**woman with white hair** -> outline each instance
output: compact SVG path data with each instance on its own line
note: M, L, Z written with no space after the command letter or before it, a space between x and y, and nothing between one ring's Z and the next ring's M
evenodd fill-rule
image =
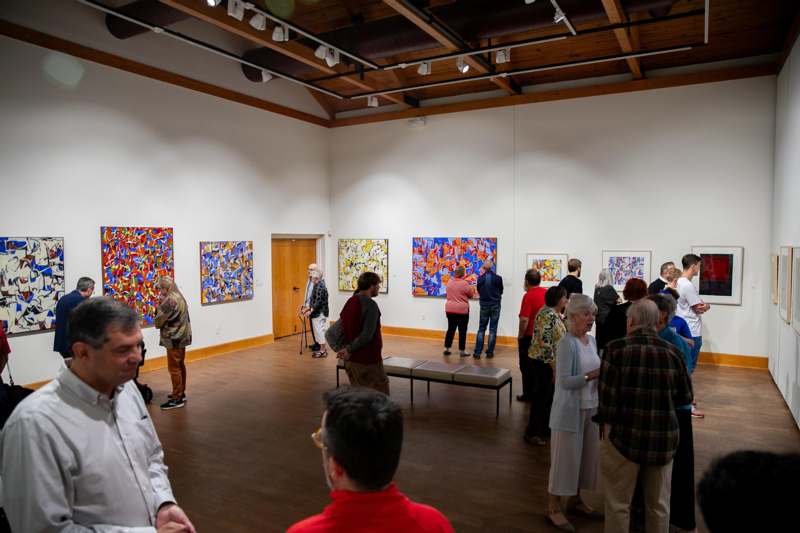
M550 417L551 439L551 462L548 491L548 516L553 525L564 531L575 531L562 510L562 498L568 498L566 509L572 509L587 516L595 517L601 516L583 502L580 496L580 490L594 490L596 483L598 463L599 426L590 419L596 414L598 403L597 379L600 371L600 361L595 340L589 333L594 323L597 307L589 296L574 293L567 304L567 333L558 344L556 358L555 393Z
M619 295L613 286L611 274L608 269L602 269L598 277L598 281L595 286L594 297L594 302L597 307L596 328L596 337L598 348L601 349L605 346L606 340L606 320L611 310L620 300Z

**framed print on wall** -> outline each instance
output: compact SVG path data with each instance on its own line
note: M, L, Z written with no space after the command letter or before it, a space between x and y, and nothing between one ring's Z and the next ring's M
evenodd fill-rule
M627 281L633 278L638 278L650 283L652 251L610 250L604 250L602 253L602 268L609 270L614 288L618 291L622 291Z
M254 292L253 269L253 241L200 241L201 305L248 300L253 299Z
M787 324L791 324L791 313L792 315L791 300L792 270L792 247L781 247L779 257L779 306L779 315Z
M497 266L497 237L413 237L412 242L412 296L433 296L442 297L446 296L446 286L457 267L462 266L466 269L465 280L472 285L476 285L480 268L488 258Z
M568 254L527 253L526 258L526 270L532 268L538 270L541 276L541 287L550 287L558 285L562 278L566 276L568 271L567 266Z
M380 287L379 293L388 293L388 239L338 239L338 290L351 292L356 289L358 277L363 273L371 271L377 273L383 281Z
M773 304L777 304L779 299L778 289L779 285L779 270L778 266L779 262L779 255L775 254L771 254L771 300Z
M692 253L701 257L702 261L699 275L694 278L693 282L698 289L699 294L706 303L722 305L741 305L742 295L743 247L736 246L732 247L716 246L692 246Z
M796 333L800 336L800 247L793 247L791 256L792 258L792 266L791 270L792 276L791 289L792 293L791 304L791 319L792 325Z

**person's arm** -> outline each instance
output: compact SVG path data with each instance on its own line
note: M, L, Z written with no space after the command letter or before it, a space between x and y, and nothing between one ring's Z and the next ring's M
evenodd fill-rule
M565 336L559 343L556 350L556 376L557 384L563 388L572 390L582 388L586 386L587 382L583 374L576 375L572 375L572 369L575 359L578 355L575 349L571 337Z
M518 338L522 338L524 335L530 320L531 308L531 304L527 296L523 296L523 297L519 314L519 325Z
M358 336L346 348L347 352L352 353L359 350L368 344L374 336L376 330L379 317L379 310L377 304L370 300L363 317L363 326Z
M529 321L529 319L526 315L525 317L521 316L520 318L519 316L519 325L518 338L522 338L525 334Z
M161 328L170 321L174 319L177 313L178 309L177 303L171 298L167 298L157 305L157 311L154 320L154 324L156 328Z
M504 289L504 287L502 277L501 277L498 275L496 275L496 277L498 281L499 288L499 292L502 296Z

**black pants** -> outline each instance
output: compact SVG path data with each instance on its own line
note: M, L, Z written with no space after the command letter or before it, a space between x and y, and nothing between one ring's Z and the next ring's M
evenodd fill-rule
M446 313L448 324L445 340L445 348L449 350L452 345L456 329L458 329L459 337L459 351L466 351L467 330L469 319L469 314Z
M691 410L676 410L678 420L680 436L679 444L673 460L671 497L670 504L670 524L685 530L692 530L696 528L695 511L694 470L693 437Z
M532 341L532 336L524 336L518 339L519 366L522 377L522 396L528 399L531 399L533 395L534 371L533 360L527 355Z
M533 375L534 379L533 388L533 394L531 402L529 421L526 431L527 436L532 437L547 438L549 435L549 421L554 392L553 373L552 367L549 364L542 361L533 359Z

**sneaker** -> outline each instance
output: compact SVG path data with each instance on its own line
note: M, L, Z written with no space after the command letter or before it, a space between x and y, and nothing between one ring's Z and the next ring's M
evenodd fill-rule
M312 358L322 358L327 357L327 351L319 351L317 352L313 352L312 354Z
M450 349L446 348L445 349L443 352L443 355L447 356L451 355L451 353Z
M695 408L697 407L692 406L691 413L692 418L697 418L701 419L705 416L703 412L697 409Z
M183 393L181 398L184 402L188 400L188 399L185 393ZM174 398L172 394L168 394L167 397L168 400L173 400Z
M481 357L481 355L479 354L473 354L473 357L476 359L480 359Z
M494 357L494 354L492 353L487 353L486 356L487 359L490 359Z
M160 408L163 410L168 410L185 407L185 399L177 400L171 399L161 405Z
M467 357L470 355L465 351L460 351L459 355L461 356L459 357Z

